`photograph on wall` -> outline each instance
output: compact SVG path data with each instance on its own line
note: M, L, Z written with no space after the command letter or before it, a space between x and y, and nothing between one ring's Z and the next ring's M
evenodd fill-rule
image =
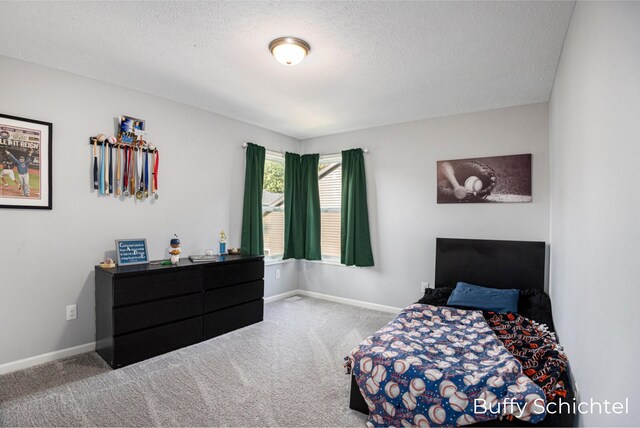
M141 132L145 130L145 122L144 120L122 115L124 116L120 116L119 123L119 138L122 143L131 143L138 140Z
M503 156L437 161L437 203L520 203L532 201L532 185L531 154L522 154Z
M51 155L52 141L52 123L0 114L0 208L18 208L51 209L52 205Z

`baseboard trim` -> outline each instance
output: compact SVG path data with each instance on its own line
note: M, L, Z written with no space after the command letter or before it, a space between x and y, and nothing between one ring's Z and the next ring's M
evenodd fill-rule
M46 363L83 353L90 352L95 350L95 342L91 342L85 344L39 355L7 363L0 364L0 375ZM297 289L264 298L264 303L268 303L288 298L297 295L319 299L353 306L390 313L398 313L403 309L395 307L340 297L330 295L301 289Z
M285 299L297 295L315 298L328 301L369 309L390 313L398 313L403 309L401 308L378 304L352 299L335 296L302 289L297 289L291 291L264 298L264 302L267 303Z
M296 289L297 290L294 290L275 295L267 297L264 298L264 303L268 303L276 301L285 299L300 294L300 290Z
M329 301L363 308L385 312L398 314L403 309L401 308L378 304L358 300L334 296L307 290L298 289L295 294Z
M95 349L95 342L92 342L43 354L7 363L0 364L0 374L4 374L19 370L54 361L60 359L96 350Z

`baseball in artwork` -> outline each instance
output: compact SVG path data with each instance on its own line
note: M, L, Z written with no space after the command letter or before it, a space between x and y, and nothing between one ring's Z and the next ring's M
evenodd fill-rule
M532 191L531 154L521 154L503 156L437 161L437 203L520 203L532 201Z

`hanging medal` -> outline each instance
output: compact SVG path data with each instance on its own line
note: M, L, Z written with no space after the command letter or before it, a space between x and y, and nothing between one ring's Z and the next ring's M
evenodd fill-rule
M130 156L131 156L130 175L129 185L130 187L130 193L132 197L135 196L135 185L136 163L136 151L135 147L132 147Z
M156 152L154 146L154 150L151 153L151 194L153 195L155 192L155 156Z
M148 198L149 196L149 161L148 157L149 151L147 150L145 151L144 162L144 175L145 179L144 194L144 198Z
M129 193L132 197L135 193L135 182L134 178L135 170L135 148L131 146L129 149L129 158L130 156L129 163Z
M123 194L126 198L128 195L128 147L125 145L123 148Z
M116 188L115 192L118 197L121 193L121 148L119 144L117 147L116 145Z
M138 178L138 151L137 147L133 147L133 171L132 181L133 179L132 186L132 196L136 197L137 188L138 184L137 182Z
M139 153L140 157L140 174L139 191L141 192L141 196L140 199L144 199L145 187L145 180L146 182L145 175L145 153L143 148L141 148Z
M144 170L142 164L143 159L141 147L137 152L137 160L136 164L137 170L136 179L138 182L137 184L136 199L141 200L143 199L143 180Z
M154 152L154 158L153 181L153 187L154 197L156 200L159 198L158 193L158 181L159 159L159 153L157 149Z

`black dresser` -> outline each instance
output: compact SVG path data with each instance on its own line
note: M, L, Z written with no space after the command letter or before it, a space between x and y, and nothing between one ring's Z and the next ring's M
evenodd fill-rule
M214 262L194 263L182 258L177 266L144 265L124 266L108 269L95 266L96 331L96 350L111 367L118 368L220 335L263 320L264 266L263 256L221 256Z

